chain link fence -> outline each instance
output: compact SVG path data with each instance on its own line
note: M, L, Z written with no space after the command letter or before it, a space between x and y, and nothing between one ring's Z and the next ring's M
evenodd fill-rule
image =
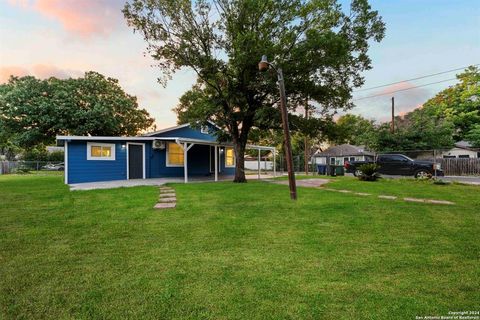
M64 171L64 162L39 161L0 161L0 175L9 174L17 174L33 172L46 171Z

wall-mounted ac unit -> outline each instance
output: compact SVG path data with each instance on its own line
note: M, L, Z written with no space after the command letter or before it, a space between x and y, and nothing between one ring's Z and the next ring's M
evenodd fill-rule
M165 141L159 140L154 140L152 144L152 148L155 149L164 150L166 147Z

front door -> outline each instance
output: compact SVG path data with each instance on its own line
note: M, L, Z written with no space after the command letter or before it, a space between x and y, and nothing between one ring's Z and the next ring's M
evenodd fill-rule
M128 179L142 179L144 170L143 165L144 165L143 160L143 145L139 144L128 144Z

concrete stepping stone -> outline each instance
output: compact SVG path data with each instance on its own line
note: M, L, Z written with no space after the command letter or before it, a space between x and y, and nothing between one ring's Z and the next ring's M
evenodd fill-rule
M163 189L160 189L161 194L162 193L167 192L175 192L175 190L170 188L166 189L167 188Z
M176 197L176 194L174 193L160 193L160 198L171 197Z
M392 200L396 200L397 198L396 196L380 195L379 194L378 198L383 199Z
M452 205L456 204L454 202L443 200L439 200L427 199L426 202L428 203L439 204Z
M409 202L413 202L424 203L425 201L425 199L414 198L410 198L406 197L407 198L403 198L403 200Z
M337 190L338 192L343 193L351 193L353 192L349 190L345 190L341 189L342 190Z
M160 197L159 202L163 203L166 202L176 202L176 197L170 197L166 198L161 198Z
M372 194L367 193L357 192L353 193L356 195L365 196L369 196Z
M154 207L154 209L161 209L174 208L176 207L176 203L157 203Z

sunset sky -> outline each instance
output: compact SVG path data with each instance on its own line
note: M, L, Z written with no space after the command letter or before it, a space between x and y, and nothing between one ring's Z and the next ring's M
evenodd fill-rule
M121 11L124 0L0 0L0 83L6 81L10 75L32 75L42 78L53 76L64 78L81 76L85 71L94 70L105 75L119 79L121 86L129 93L137 96L141 107L146 108L155 119L159 128L175 125L176 117L172 110L182 93L190 88L195 78L190 70L179 71L165 89L155 81L161 72L150 65L154 63L150 57L144 57L145 44L141 36L127 27ZM370 54L373 62L373 69L365 73L366 79L365 88L480 63L480 0L377 0L371 2L374 9L378 10L386 23L386 38L380 43L372 43ZM403 113L417 107L440 90L456 82L452 81L394 94L398 112ZM390 95L375 98L359 100L353 112L372 119L387 120L390 106ZM454 78L455 72L411 82L406 82L375 90L358 92L353 96L357 98L428 83Z

